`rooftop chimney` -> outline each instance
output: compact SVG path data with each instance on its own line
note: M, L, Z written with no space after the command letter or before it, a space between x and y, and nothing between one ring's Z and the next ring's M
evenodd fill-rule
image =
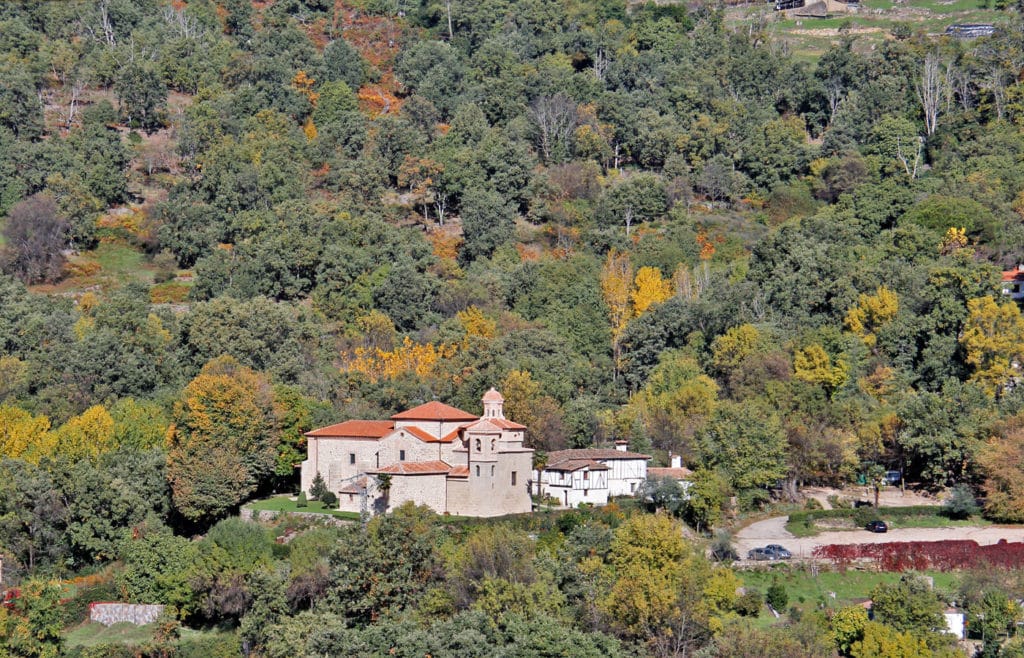
M670 466L673 468L682 468L682 463L680 455L670 455Z
M615 442L615 449L618 451L626 452L628 447L628 442L623 440L619 440Z

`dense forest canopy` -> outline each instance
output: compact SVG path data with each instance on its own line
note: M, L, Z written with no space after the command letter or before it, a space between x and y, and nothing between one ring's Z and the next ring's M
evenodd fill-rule
M432 399L477 411L481 394L495 385L538 453L623 440L663 462L671 452L696 471L702 497L682 516L706 529L734 496L742 509L797 495L800 486L880 479L890 469L933 491L961 483L986 496L991 518L1024 521L1021 372L1024 319L999 274L1024 260L1024 23L1014 7L993 37L956 41L900 24L878 47L866 48L845 29L814 62L796 56L760 22L730 23L721 7L600 0L271 0L103 0L0 2L0 471L0 539L7 578L73 571L122 559L125 591L179 605L184 617L241 620L252 642L280 656L312 626L350 639L383 608L401 610L431 593L436 573L423 565L415 593L395 590L386 604L358 599L338 571L346 556L307 568L330 570L307 582L299 569L254 599L256 572L212 571L185 584L133 576L157 555L189 565L194 551L224 551L212 533L198 546L173 533L203 532L254 496L295 490L306 430L350 418L380 418ZM617 638L589 633L629 598L614 589L587 611L582 591L596 584L583 567L555 583L532 571L493 590L475 580L455 601L429 601L454 615L476 615L533 600L540 610L566 595L580 604L569 642L605 656L649 632L644 620L621 620ZM261 635L246 610L279 619L320 599L324 587L359 620L302 611ZM473 640L498 644L521 635L557 640L543 620L527 616ZM626 584L630 565L617 564L611 535L586 538ZM358 540L371 543L420 519L411 517ZM144 526L146 548L122 540ZM722 576L707 572L691 594Z

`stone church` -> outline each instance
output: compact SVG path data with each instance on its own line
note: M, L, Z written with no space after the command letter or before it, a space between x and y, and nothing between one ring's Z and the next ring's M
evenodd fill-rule
M308 492L318 472L329 489L338 495L340 510L360 512L363 495L368 496L368 508L374 512L384 512L408 501L428 506L437 512L465 516L489 517L531 511L530 482L534 450L524 447L525 426L504 418L502 395L492 387L482 398L483 416L477 416L434 400L394 415L388 420L351 420L307 432L307 459L301 464L301 488Z

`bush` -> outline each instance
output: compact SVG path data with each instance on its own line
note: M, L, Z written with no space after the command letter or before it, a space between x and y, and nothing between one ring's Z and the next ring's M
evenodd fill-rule
M326 491L320 496L320 500L323 504L325 508L329 509L333 509L337 507L339 502L337 497L332 491Z
M965 484L958 484L951 489L949 498L944 502L942 513L952 519L965 519L975 515L979 512L979 508L975 499L973 492L969 486Z
M821 504L817 499L813 498L809 498L805 501L804 508L806 510L818 510L823 508Z
M737 599L736 606L736 611L742 616L748 616L753 617L759 615L763 600L762 595L756 590L750 589Z
M309 495L312 500L318 500L323 502L322 496L328 493L330 493L323 478L318 471L310 487Z
M304 508L308 506L308 502L307 497L305 492L300 492L298 495L296 505L297 508Z
M777 581L773 580L772 584L767 590L765 599L767 604L776 611L783 611L789 602L788 594L784 586Z
M852 508L852 504L850 500L841 497L833 493L826 498L833 509L847 509Z
M719 530L715 534L710 546L710 550L712 558L719 561L734 561L739 559L737 552L732 543L732 537L730 533L723 530Z

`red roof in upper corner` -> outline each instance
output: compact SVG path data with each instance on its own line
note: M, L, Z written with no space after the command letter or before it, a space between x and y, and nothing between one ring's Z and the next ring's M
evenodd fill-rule
M464 421L475 420L479 417L469 413L445 404L435 401L431 401L390 417L394 420L421 420L444 421Z
M350 437L379 439L388 434L394 429L394 422L390 421L366 420L350 420L344 422L313 430L304 435L308 437Z
M453 468L443 461L435 460L433 461L407 462L398 462L383 468L378 469L374 472L380 473L398 475L447 474Z
M1018 268L1011 270L1002 272L1002 281L1006 282L1011 281L1024 281L1024 270Z

